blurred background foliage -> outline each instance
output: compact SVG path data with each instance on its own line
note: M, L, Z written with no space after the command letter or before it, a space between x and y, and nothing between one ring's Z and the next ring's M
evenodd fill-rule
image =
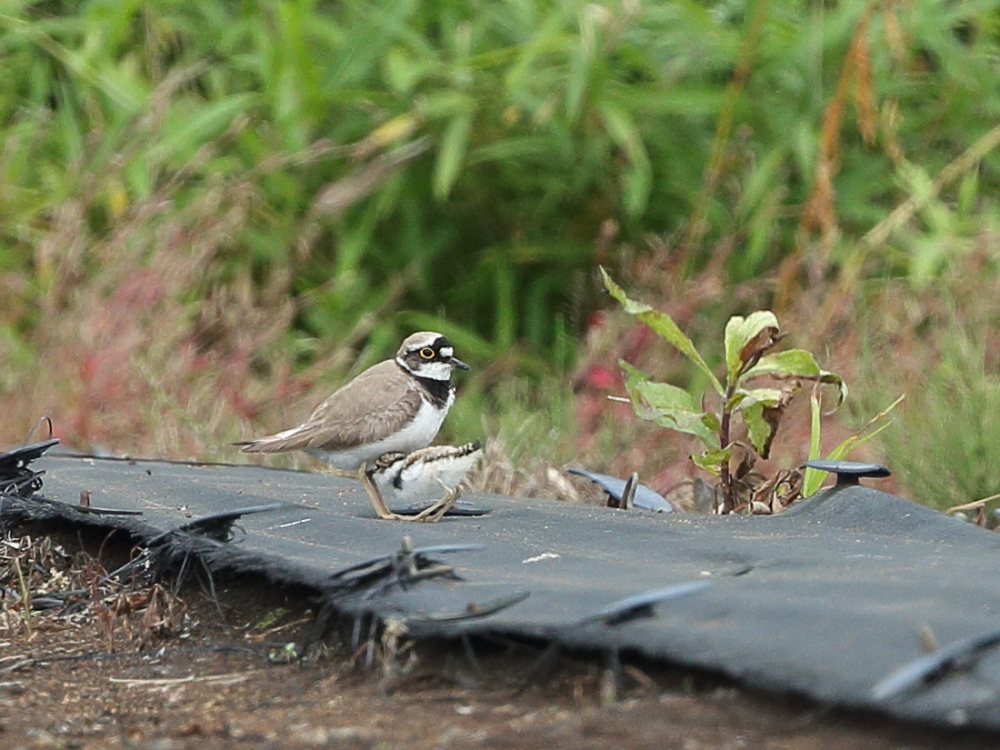
M604 262L645 300L668 308L693 337L719 337L727 315L754 305L774 307L809 337L829 344L829 354L856 359L856 349L836 348L860 291L878 285L892 297L947 283L976 254L987 277L996 273L1000 183L1000 4L995 0L718 0L624 0L599 3L576 0L243 0L2 0L0 9L0 327L0 395L11 405L3 436L11 442L41 413L53 414L61 435L79 446L182 457L230 457L224 442L287 424L346 376L388 355L413 328L442 330L475 367L444 436L463 440L486 431L497 437L496 460L526 452L557 464L582 453L607 466L631 466L670 451L651 436L641 443L603 398L618 386L614 356L657 357L621 318L602 315L593 269ZM690 377L676 362L662 361L662 370Z

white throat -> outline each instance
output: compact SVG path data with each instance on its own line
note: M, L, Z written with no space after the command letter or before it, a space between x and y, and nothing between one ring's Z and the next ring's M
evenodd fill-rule
M435 361L429 362L422 362L415 368L410 368L402 359L397 357L395 361L401 367L408 372L418 377L441 381L449 381L452 373L452 367L449 363Z

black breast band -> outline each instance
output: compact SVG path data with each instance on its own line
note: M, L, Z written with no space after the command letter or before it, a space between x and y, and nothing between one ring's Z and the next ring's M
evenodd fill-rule
M439 408L444 408L447 404L449 398L454 388L450 380L440 380L429 378L417 377L417 379L424 387L428 394L430 400L433 405Z

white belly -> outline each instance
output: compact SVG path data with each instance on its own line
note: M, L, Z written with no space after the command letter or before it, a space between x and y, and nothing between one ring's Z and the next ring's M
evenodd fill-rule
M426 401L422 401L416 417L402 430L382 440L341 451L332 452L316 449L307 451L311 455L339 469L347 471L356 471L363 463L373 461L386 453L397 452L407 454L429 445L437 435L453 399L453 395L444 409L437 409Z

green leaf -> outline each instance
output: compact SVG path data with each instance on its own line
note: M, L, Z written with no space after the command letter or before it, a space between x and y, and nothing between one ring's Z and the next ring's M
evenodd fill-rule
M821 446L821 407L819 394L815 392L811 395L810 404L811 419L810 446L807 460L813 460L819 458ZM819 488L827 472L807 467L803 479L802 496L807 497L815 493Z
M729 403L734 404L733 409L739 412L748 428L748 435L757 453L764 459L769 457L771 442L780 422L783 410L797 390L766 388L757 389L738 389Z
M155 156L153 160L186 159L205 143L214 140L231 125L238 115L248 110L255 99L254 94L237 94L199 107L193 112L170 122L165 128L167 132L155 149Z
M525 94L537 81L538 72L541 66L539 62L550 50L558 48L563 40L563 25L570 6L563 7L558 5L542 20L534 18L534 31L523 44L519 45L520 54L504 75L504 86L508 95L515 101L525 98Z
M770 388L748 389L738 388L734 393L729 402L730 410L742 410L758 404L765 406L776 406L781 400L783 395L783 391L779 389Z
M629 299L623 290L612 280L603 267L599 267L603 281L610 294L621 304L625 312L636 317L651 328L695 364L708 378L719 395L724 395L724 389L696 349L690 339L685 336L670 316L654 309L648 305Z
M792 349L763 356L756 365L745 372L743 377L747 379L764 375L778 375L811 377L820 375L822 371L816 362L814 357L809 351L798 349Z
M579 118L589 81L591 70L591 55L586 45L580 45L570 62L566 93L566 104L567 120L574 125Z
M722 465L730 461L732 453L732 447L728 446L724 449L718 449L707 451L700 455L692 455L691 460L701 469L714 475L718 476Z
M725 331L725 346L727 373L728 382L734 383L743 369L749 353L744 351L760 333L770 328L776 332L780 330L776 316L771 311L756 311L747 317L733 316L727 323Z
M476 100L471 96L465 93L451 89L435 91L422 97L416 101L413 110L416 116L423 120L442 120L446 118L471 113L476 105Z
M827 458L830 460L839 460L845 456L851 451L867 442L879 434L891 425L891 420L869 433L863 435L859 434L854 434L846 439L832 450Z
M870 432L866 432L896 408L905 398L905 394L902 394L887 407L877 414L858 430L833 449L827 458L831 460L838 460L844 457L852 450L870 440L884 430L891 424L891 420Z
M625 386L629 393L634 412L641 418L667 428L698 437L706 447L711 448L718 445L718 435L708 426L711 420L705 417L715 418L702 410L698 401L692 394L674 385L652 381L648 376L622 360L618 362L625 376Z
M766 458L769 451L769 444L773 431L773 426L763 417L765 404L758 401L750 404L740 412L748 429L748 436L752 445L758 454Z
M623 204L629 216L637 217L645 210L652 185L652 168L648 153L638 128L630 114L616 104L605 101L598 106L599 113L607 131L614 142L624 150L629 162L629 167L624 174Z
M839 390L839 404L847 398L848 389L846 384L841 377L831 372L822 370L816 362L814 357L809 351L798 349L792 349L786 351L765 355L752 367L741 376L741 381L747 381L754 378L766 375L771 375L779 377L799 377L817 381L825 384L836 385Z
M433 191L436 199L442 201L447 198L461 168L467 147L472 117L471 112L463 112L452 117L445 130L436 161L433 178Z

